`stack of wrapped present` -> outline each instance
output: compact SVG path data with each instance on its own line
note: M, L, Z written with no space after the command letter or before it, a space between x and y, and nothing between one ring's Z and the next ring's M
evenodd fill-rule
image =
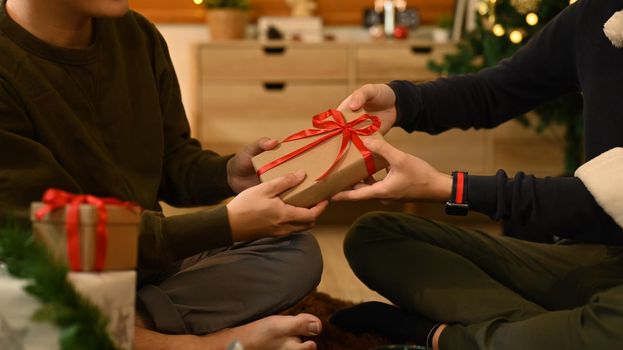
M33 234L37 241L42 242L56 260L67 265L70 270L66 278L77 292L96 307L108 322L106 330L114 345L120 349L131 349L133 344L136 277L137 250L140 209L131 203L85 195L75 195L52 189L46 192L42 201L31 203L31 217ZM33 313L41 309L42 301L36 299L23 289L30 281L13 278L4 270L0 268L0 349L60 349L59 340L65 330L58 329L54 324L33 322Z

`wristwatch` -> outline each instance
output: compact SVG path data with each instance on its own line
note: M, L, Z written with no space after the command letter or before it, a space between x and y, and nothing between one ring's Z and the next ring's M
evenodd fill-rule
M468 173L463 171L455 171L451 173L453 178L452 188L452 192L451 199L446 202L445 210L446 214L451 215L466 216L468 212L469 208L469 204L467 202L467 193L468 187L467 185Z

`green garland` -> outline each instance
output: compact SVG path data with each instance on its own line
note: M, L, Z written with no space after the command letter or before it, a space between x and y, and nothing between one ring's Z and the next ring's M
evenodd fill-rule
M53 260L47 249L33 240L30 230L25 227L14 224L9 224L0 228L0 261L6 263L9 274L17 278L27 279L31 282L24 289L41 302L42 306L33 316L34 321L54 323L61 331L59 342L62 350L76 350L80 349L99 350L118 350L106 332L107 320L103 317L98 308L81 296L66 279L68 271L67 267L57 263Z

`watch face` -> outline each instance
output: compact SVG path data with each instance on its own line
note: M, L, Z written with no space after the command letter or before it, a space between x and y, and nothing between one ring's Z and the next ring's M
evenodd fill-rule
M461 216L466 216L469 210L469 205L467 204L462 204L450 202L446 202L445 210L446 214L450 215Z

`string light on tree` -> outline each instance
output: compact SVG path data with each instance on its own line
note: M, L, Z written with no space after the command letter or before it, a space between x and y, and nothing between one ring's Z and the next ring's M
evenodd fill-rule
M535 26L537 23L538 25L539 18L537 14L533 12L526 14L526 23L530 25L531 26Z
M477 0L474 11L477 19L475 28L467 33L457 45L457 53L446 56L441 63L433 62L429 64L430 68L440 74L453 74L474 73L486 67L492 66L513 54L527 42L553 18L568 6L576 2L575 0ZM536 122L522 119L524 125L529 126L539 132L546 129L550 125L563 125L565 129L565 164L566 173L573 174L574 170L582 164L581 130L582 126L581 109L581 95L575 94L566 96L552 103L541 106L535 111L537 116Z
M521 43L523 41L524 37L523 33L519 30L512 30L509 35L509 38L512 43L517 44Z
M505 35L505 31L502 25L500 24L495 24L492 29L493 34L499 37L501 37Z
M485 2L480 2L477 7L478 13L482 16L486 16L489 11L489 5Z
M534 12L538 10L540 4L540 0L510 0L511 5L515 8L518 13L522 14L526 14L530 12Z

